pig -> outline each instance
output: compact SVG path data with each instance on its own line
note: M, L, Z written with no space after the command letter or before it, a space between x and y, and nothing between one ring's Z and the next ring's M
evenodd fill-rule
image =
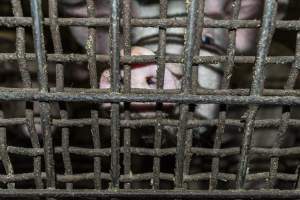
M131 55L154 55L158 50L158 40L159 30L156 28L133 27L131 34L132 48ZM200 56L204 56L225 55L229 43L228 34L228 30L220 28L204 28L202 34ZM131 65L131 88L148 89L156 89L156 73L158 66L152 62L147 64L137 65ZM200 88L211 89L217 89L221 87L222 73L220 73L224 67L223 63L211 65L212 69L202 64L198 66L198 82ZM258 29L238 29L236 32L235 45L236 55L255 55L258 35ZM232 0L205 0L205 18L210 19L231 19L233 9ZM137 18L159 18L159 0L150 1L144 0L132 0L132 17ZM166 54L182 55L184 48L184 37L185 29L181 28L167 28L167 37ZM166 63L164 79L163 89L181 89L181 79L183 75L182 65L175 63ZM263 9L264 1L260 0L242 0L238 19L261 19ZM85 1L75 0L65 0L61 2L61 10L65 16L74 17L87 17L87 11ZM201 104L196 105L194 114L196 118L203 119L216 119L218 114L219 106L214 104ZM132 103L131 108L133 112L131 114L137 118L156 117L153 114L155 110L154 104L142 103ZM102 54L108 54L109 48L108 28L97 28L96 45L96 52ZM186 2L179 0L168 0L168 17L174 17L178 18L187 16L186 7ZM82 46L86 45L88 29L84 27L71 27L70 30L77 42ZM110 1L106 0L96 1L96 17L110 17ZM110 69L104 69L99 80L99 87L105 89L110 88ZM198 137L203 138L211 136L209 127L200 127L196 130L192 130ZM171 144L176 142L176 128L171 128L166 130L168 136L164 141L168 143L172 140ZM283 0L279 0L280 8L277 18L281 18L285 15L282 8L287 8L288 1ZM171 104L173 110L166 112L170 116L175 116L179 115L177 107ZM110 110L110 104L103 104L101 109ZM149 129L145 131L138 131L138 134L148 135ZM253 143L261 143L262 139L259 136L256 140L255 137ZM231 134L230 138L225 135L225 139L232 140L235 135ZM151 146L151 141L153 144L153 136L146 143ZM171 105L163 103L163 109ZM123 49L123 43L121 37L121 49ZM124 71L121 70L121 77ZM273 112L266 114L269 116ZM145 141L148 137L143 137ZM143 109L148 106L148 109ZM151 129L152 133L155 130ZM240 139L239 144L242 144Z
M223 54L228 45L228 31L220 28L214 29L205 28L202 35L203 45L199 55L218 55ZM157 51L158 45L158 29L154 28L144 28L136 27L132 29L132 44L136 46L140 46L144 48L144 53L140 51L140 55L149 55L149 50L153 53ZM230 19L232 11L232 0L226 0L218 1L210 0L205 0L205 17L215 19ZM249 53L255 49L257 34L257 29L238 29L236 35L236 47L238 52L245 54ZM154 18L159 16L159 1L132 1L132 17L137 18ZM167 40L166 53L179 55L183 53L184 36L184 28L171 28L167 30L167 36L170 40ZM199 66L198 74L199 80L199 87L210 89L216 89L220 87L221 78L221 74L215 71L219 70L210 69L203 66ZM243 0L240 9L239 19L258 19L261 15L263 7L263 1L259 0ZM66 0L61 2L63 11L66 16L77 17L87 17L87 10L83 1L70 1ZM109 50L108 29L102 27L97 29L96 48L97 53L108 53ZM186 1L172 0L168 2L168 17L179 17L186 16ZM196 115L202 118L211 119L215 117L218 111L218 106L211 104L205 104L196 106ZM165 79L179 79L175 82L179 83L182 76L182 65L167 63ZM96 17L108 17L110 14L110 1L96 1ZM81 27L71 27L71 31L78 43L84 46L87 40L87 28ZM142 88L153 87L153 82L152 86L145 84L141 87L142 83L135 81L140 81L144 83L149 77L144 76L148 73L143 73L144 78L131 81L132 88ZM142 73L146 70L152 70L152 76L155 77L155 71L149 66L145 66L136 68L132 72L136 74ZM104 77L109 75L109 71L105 71L100 78L100 88L105 88L110 83L105 83L105 80L110 80ZM181 84L172 85L168 85L165 80L164 88L179 89ZM221 64L217 64L212 67L222 70ZM213 51L210 49L217 49L217 51ZM155 65L150 65L155 68Z

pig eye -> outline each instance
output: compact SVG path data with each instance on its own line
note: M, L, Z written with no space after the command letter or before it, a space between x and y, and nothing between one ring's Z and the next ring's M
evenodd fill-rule
M210 36L204 35L202 38L202 43L208 45L210 45L214 43L213 37L212 39Z
M151 76L152 77L147 77L146 80L148 85L155 85L157 80L156 79L155 77Z

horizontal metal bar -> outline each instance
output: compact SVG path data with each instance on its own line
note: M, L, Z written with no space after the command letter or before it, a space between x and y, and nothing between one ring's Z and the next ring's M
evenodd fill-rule
M198 89L195 93L195 95L217 95L224 96L228 95L235 96L249 96L250 92L249 93L249 89L218 89L214 90L210 89ZM291 96L300 97L300 90L298 89L293 90L275 89L264 89L263 94L263 96ZM93 93L102 94L108 94L109 90L107 89L100 89L78 88L70 88L66 87L65 86L64 91L68 93L81 93L90 94L88 93L95 94ZM132 88L130 94L165 94L178 94L181 92L178 90L154 90L138 89ZM27 92L38 92L38 89L32 88L10 88L0 87L0 92L20 92L25 90ZM57 88L50 88L51 93L60 92L55 89Z
M254 155L259 155L262 157L269 158L274 156L281 157L286 157L291 156L300 155L300 147L279 148L275 149L269 148L253 147L248 153ZM219 149L192 147L191 149L191 153L200 156L213 156L224 157L236 155L240 155L240 148L238 147L227 148ZM129 149L132 154L143 156L162 157L171 155L175 155L176 151L175 147L171 148L153 149L149 148L131 147ZM92 157L98 156L107 157L111 155L111 148L91 149L90 148L70 147L69 146L68 150L70 154ZM27 148L12 146L8 146L6 151L10 154L14 154L32 157L43 155L44 151L42 148ZM62 147L55 147L55 153L58 154L62 153L63 150ZM120 152L124 154L124 147L120 147Z
M94 174L92 171L87 173L81 173L69 175L67 174L56 174L56 178L57 182L63 182L61 183L71 182L73 183L90 180L91 182L94 178ZM34 179L34 173L21 173L23 174L4 175L0 175L0 182L5 183L18 182L32 180ZM127 175L120 175L120 182L127 182L151 180L153 177L153 172L143 173ZM211 172L205 172L189 175L184 175L184 182L188 183L189 182L193 182L203 180L208 180L211 176ZM261 172L255 173L247 174L246 179L248 181L253 181L264 180L269 177L269 172ZM297 174L277 173L276 178L283 181L297 181ZM218 173L217 179L224 181L234 181L236 178L236 174L228 173ZM159 179L167 181L174 181L174 174L166 173L160 173ZM101 174L101 179L106 180L111 180L110 174L103 172ZM46 176L45 172L41 172L41 178L46 180Z
M51 124L56 127L77 127L92 126L92 118L81 118L79 119L52 119ZM136 128L144 126L155 126L157 123L157 119L121 119L120 122L120 126L130 128ZM255 120L254 125L255 128L278 128L282 123L280 119L261 119L259 120ZM218 119L202 120L198 119L187 120L187 128L195 128L203 126L216 126L218 123ZM24 125L28 122L26 118L7 118L5 119L0 119L0 126L5 126ZM177 127L179 123L179 120L171 119L161 119L160 122L161 126L173 126ZM228 126L243 127L244 125L240 119L226 119L224 123ZM286 124L291 127L300 127L300 119L289 119ZM102 126L110 126L110 119L104 118L98 118L98 124ZM40 119L35 118L34 123L40 124Z
M204 19L204 28L225 28L229 29L246 28L256 28L260 27L261 23L259 20L220 20ZM134 27L164 27L168 28L175 27L186 27L187 22L186 18L173 18L169 19L131 19L131 25ZM110 22L109 18L57 18L57 24L61 26L109 26ZM19 26L31 26L31 17L0 17L0 26L12 27ZM294 30L300 30L300 22L297 20L277 20L275 26L277 29ZM44 18L44 25L50 25L50 18ZM121 25L123 24L123 20L121 20Z
M85 54L47 54L47 62L63 62L65 63L70 62L87 62L89 57ZM157 59L156 56L149 56L122 56L120 60L121 64L126 64L147 63L156 62ZM228 59L228 56L195 56L193 60L193 65L206 63L208 64L212 64L224 62ZM295 60L295 56L270 56L266 58L266 64L292 64ZM255 61L255 56L235 56L233 61L237 64L240 63L249 64L253 64ZM16 61L19 59L15 53L0 53L0 61ZM182 63L182 55L173 55L171 56L166 56L166 63ZM109 55L96 54L96 61L107 63L109 62ZM35 60L35 54L30 53L26 53L25 58L29 61Z
M16 189L14 190L0 190L0 196L5 198L6 197L52 197L56 198L71 197L71 198L78 197L89 197L112 198L128 199L133 198L165 198L172 199L176 198L183 199L225 199L254 199L252 198L261 199L293 199L300 198L300 190L294 190L293 191L287 190L250 190L246 191L242 190L225 190L203 191L167 190L120 190L116 191L106 190L70 190L48 189Z
M163 102L184 103L189 104L202 103L206 104L210 103L223 104L232 104L245 105L249 104L270 105L300 105L300 98L292 96L232 96L210 95L192 95L170 94L151 94L147 95L143 94L120 94L112 93L114 94L106 93L74 93L62 92L52 93L38 92L28 91L23 89L18 91L4 91L0 90L0 101L53 101L80 102L101 103L108 102L112 103L129 102Z

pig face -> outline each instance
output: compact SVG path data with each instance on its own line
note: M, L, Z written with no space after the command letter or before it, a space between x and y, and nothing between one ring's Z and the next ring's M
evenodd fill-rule
M154 55L158 48L159 30L156 28L134 27L131 32L132 36L132 44L137 47L132 48L132 55ZM228 30L220 28L203 28L202 41L200 55L210 56L224 54L225 50L228 46ZM156 77L157 65L151 62L150 64L131 66L131 88L152 89L156 89ZM207 89L216 89L220 87L220 82L222 77L219 71L223 69L221 64L218 64L207 67L199 64L198 77L199 87ZM233 10L232 6L233 0L205 0L205 17L209 19L231 19ZM236 33L236 49L237 53L248 54L255 49L257 37L257 29L239 29ZM137 18L159 18L159 0L150 1L132 0L132 17ZM185 28L167 28L166 54L182 55L184 47L184 38ZM180 89L181 85L181 78L183 74L182 65L171 63L167 63L166 65L163 89ZM242 0L239 19L256 19L260 18L263 7L263 1L259 0ZM72 17L87 17L87 9L84 1L79 1L63 0L62 8L65 14ZM168 3L168 17L178 18L187 16L186 2L181 0L170 0ZM218 111L218 106L213 104L201 104L196 106L196 110L195 115L202 118L209 119L215 118ZM108 53L108 30L105 28L98 28L96 42L97 46L96 49L98 53ZM106 0L96 1L96 17L110 17L110 1ZM72 27L71 31L79 44L84 45L87 39L87 28L81 27ZM100 88L110 88L110 70L108 69L102 73L100 80ZM136 103L132 103L132 108L136 108L138 114L146 116L145 108L145 104L140 105ZM103 107L108 108L110 104L104 104ZM152 104L152 112L155 108ZM121 77L123 72L121 70Z

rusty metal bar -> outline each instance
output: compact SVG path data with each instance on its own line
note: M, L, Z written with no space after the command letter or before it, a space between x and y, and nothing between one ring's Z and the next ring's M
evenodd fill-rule
M260 20L224 20L204 19L204 28L224 28L228 29L249 28L260 28L261 24ZM131 19L131 23L133 27L159 27L159 26L168 28L175 27L186 27L187 19L185 18L179 19L172 18L168 19ZM95 18L91 19L83 18L58 18L58 26L94 26L98 27L105 26L107 27L110 26L110 18ZM17 17L0 17L0 26L8 27L25 26L31 26L33 20L29 17L15 18ZM300 24L298 20L277 20L275 24L275 29L280 29L292 31L300 31ZM50 18L44 18L44 24L49 26L50 22ZM119 23L123 24L122 19Z
M13 176L14 175L14 171L13 166L11 162L11 160L7 150L7 132L5 127L0 127L0 153L2 165L4 166L6 174L9 176ZM7 183L7 189L14 189L15 187L15 183ZM3 119L4 115L2 110L0 110L0 119Z
M123 20L124 24L123 28L124 46L124 55L126 56L130 56L131 54L131 19L132 15L131 0L124 0L123 3ZM124 129L124 157L123 161L124 169L124 175L130 175L131 171L131 154L130 150L131 142L131 132L130 127ZM130 65L124 65L124 78L123 76L124 84L124 92L126 93L130 93L131 91L131 69ZM130 103L125 103L124 106L125 110L124 112L125 118L126 120L130 120ZM126 189L130 189L131 185L130 181L129 183L125 183L124 188Z
M23 83L24 83L24 87L28 88L31 87L31 78L27 68L27 63L25 57L25 28L21 26L18 26L16 30L16 54L18 59L18 63L22 79ZM14 16L17 17L23 17L23 11L22 7L21 2L20 0L12 0L11 2L13 10Z
M118 93L120 89L120 45L119 47L120 41L120 4L119 0L111 0L111 16L110 39L110 49L111 55L110 53L111 77L111 93ZM112 103L111 114L111 148L112 152L111 157L111 174L112 180L111 185L112 189L119 189L120 167L119 159L120 157L120 115L119 104L115 102Z
M276 17L277 9L277 1L273 0L266 0L264 6L264 13L262 21L262 25L260 29L260 33L259 37L257 54L254 69L250 93L250 96L261 96L263 92L265 76L264 71L265 60L268 54L275 28L274 26ZM239 189L243 188L245 183L245 178L247 174L248 168L249 151L253 132L254 130L254 120L256 116L259 106L257 105L250 105L248 110L246 114L247 114L247 118L245 121L245 126L243 142L241 152L240 163L238 171L238 174L236 182L236 187Z
M0 195L3 197L53 197L60 198L69 197L73 198L74 196L78 197L89 198L94 198L96 197L103 198L136 199L145 198L154 199L152 198L158 199L163 198L172 199L176 198L183 199L242 199L257 199L261 198L266 199L295 199L300 198L300 192L297 190L289 191L291 190L272 190L268 191L264 190L252 191L253 190L243 191L222 190L210 191L171 191L162 190L155 192L152 190L135 191L129 190L122 190L117 192L106 190L76 190L72 191L62 190L41 190L31 189L23 190L20 189L16 190L1 190Z
M0 90L0 100L3 101L59 101L78 102L87 101L97 103L111 102L115 103L120 102L165 102L184 103L188 104L207 103L211 103L218 104L222 103L227 104L234 104L245 105L250 104L273 105L300 105L300 100L298 96L284 96L284 92L279 96L241 96L211 95L205 95L201 96L197 95L184 95L168 93L163 94L157 93L151 93L146 97L144 93L128 94L98 93L80 93L82 94L66 92L54 93L46 93L38 92L35 90L24 91L15 89L9 91L5 90Z
M188 20L186 36L186 40L184 50L184 62L182 84L181 91L183 95L187 95L192 93L192 68L193 64L192 61L194 54L194 44L197 44L196 39L196 34L198 34L197 30L197 26L199 15L199 0L193 0L189 5L187 2L188 16ZM189 106L186 104L180 104L180 120L179 127L177 133L176 161L175 176L175 188L183 188L183 182L185 154L185 145L187 129L187 121L189 117Z
M27 62L25 56L26 49L25 46L25 28L21 26L17 27L16 34L16 54L18 58L18 62L24 87L29 88L31 87L32 83L31 78L29 72L27 68ZM27 105L31 103L27 103L26 106L26 110L25 112L27 124L27 128L30 134L30 136L31 142L33 147L40 148L40 145L38 140L36 131L34 126L33 117L33 107ZM43 188L43 185L41 177L41 156L39 156L34 158L34 164L35 182L36 188L41 189ZM23 12L22 5L20 0L12 0L11 2L14 15L17 17L23 17Z
M48 94L48 87L47 66L45 48L42 21L42 15L41 0L30 0L31 9L31 13L33 20L33 29L34 43L37 62L38 68L38 73L40 92L44 94ZM47 188L51 189L55 188L55 170L54 166L55 164L54 160L53 145L51 130L50 117L50 107L49 103L45 102L40 102L40 109L41 123L43 132L44 142L44 154L45 166L47 177Z
M228 60L224 68L224 72L223 77L221 83L221 89L228 89L230 86L231 79L233 71L233 69L235 65L234 60L236 48L236 31L237 30L233 29L229 31L229 43L227 51ZM222 104L220 106L219 115L219 119L218 126L216 132L213 149L218 149L221 147L222 141L222 136L225 132L226 111L227 107L226 105ZM218 157L214 157L212 161L212 166L211 168L212 172L212 176L210 180L210 184L209 189L212 190L217 188L218 181L217 180L217 176L219 172L219 167L220 161ZM234 20L238 19L241 5L241 0L235 0L232 4L232 14L231 19Z
M87 55L83 54L70 54L64 53L66 54L47 54L47 60L53 62L86 62L88 59ZM141 56L123 56L120 60L120 64L135 64L143 62L144 63L151 63L156 62L156 56L147 55ZM204 64L210 64L223 63L227 61L227 56L195 56L193 59L193 65ZM265 60L266 64L292 64L295 60L295 56L269 56ZM249 64L253 64L255 61L255 56L234 56L234 63ZM18 59L15 53L0 53L0 61L14 61ZM171 63L180 63L183 56L174 55L166 55L166 62ZM103 63L109 63L109 55L96 54L96 61ZM34 54L30 53L26 53L25 58L30 61L36 60Z
M96 57L96 44L97 40L96 33L97 35L96 28L94 27L89 27L88 30L88 38L86 44L86 48L88 59L88 67L90 82L90 87L94 89L99 87L99 83L97 74ZM97 110L98 105L96 104L92 107L91 114L92 123L91 128L91 132L93 140L93 144L95 148L100 148L101 144L100 139L100 135L99 126L97 122L98 120L98 108ZM102 185L101 180L101 158L99 157L95 157L94 160L94 175L95 173L94 180L95 188L100 189L101 189ZM87 12L89 18L95 18L96 16L96 1L94 0L86 0Z
M57 22L58 16L58 7L57 0L53 0L48 2L49 10L50 25L50 29L52 37L54 49L54 52L58 54L62 54L63 53L62 42L60 34L60 28ZM62 127L61 131L62 133L62 145L63 151L62 153L63 161L65 169L65 174L69 175L73 174L72 166L71 161L70 154L68 150L69 146L69 139L70 131L68 127ZM63 64L57 62L56 67L56 90L60 92L64 91L64 68ZM66 120L68 119L67 104L68 103L62 102L59 105L60 109L60 113L61 119L65 119ZM66 183L66 188L69 189L73 189L73 184L71 183Z
M295 52L295 61L292 65L289 75L284 87L285 90L293 90L296 84L297 78L299 74L299 69L300 65L299 61L300 53L300 33L298 32L297 34ZM291 108L288 106L284 106L282 109L282 113L280 126L278 128L278 134L277 132L275 143L273 144L273 148L279 148L283 144L283 140L287 137L287 132L289 125L289 120L291 117ZM273 188L276 182L276 176L279 165L279 157L272 157L270 163L270 169L269 188Z

